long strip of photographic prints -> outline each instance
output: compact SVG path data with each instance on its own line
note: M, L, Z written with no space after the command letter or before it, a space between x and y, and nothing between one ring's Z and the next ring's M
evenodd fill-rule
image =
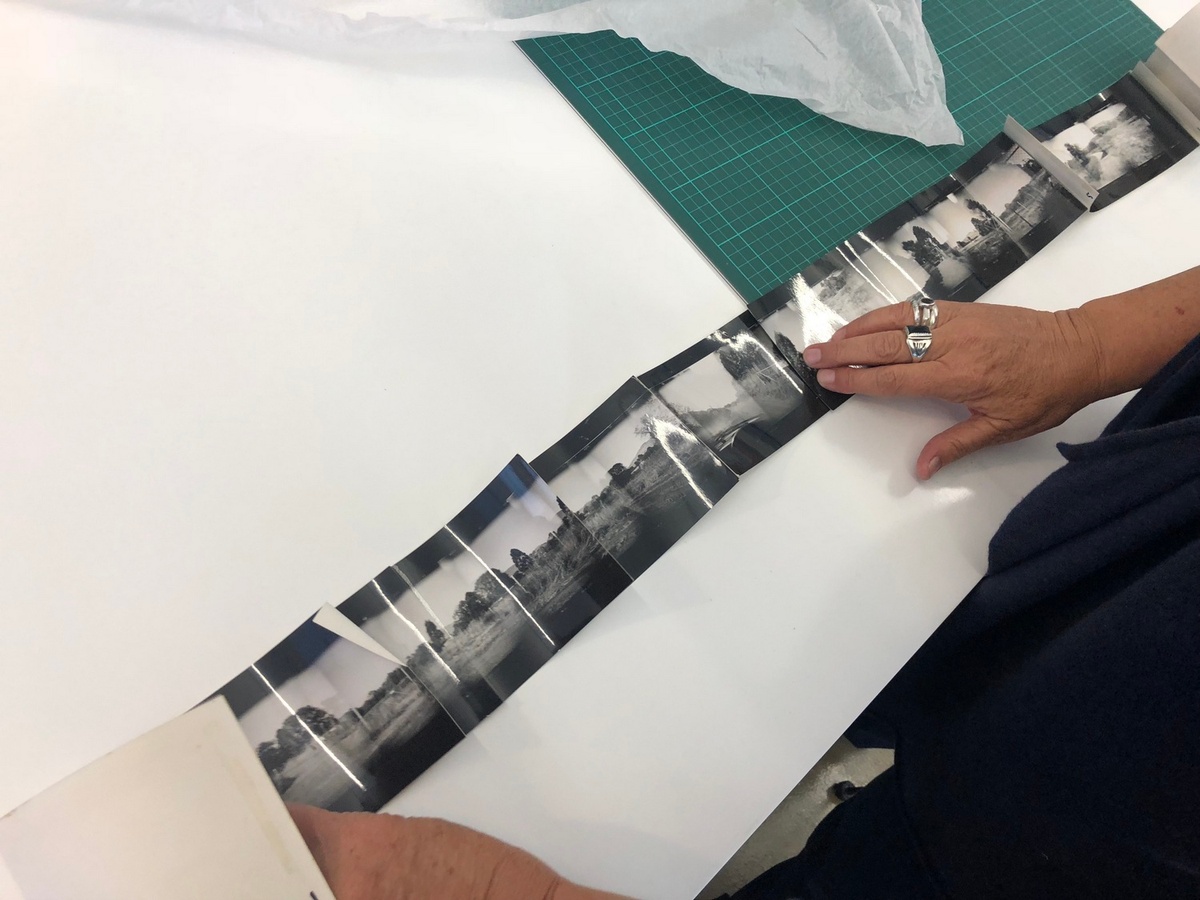
M804 383L755 319L748 311L666 362L639 377L639 381L656 393L690 430L739 477L774 452L829 410L818 394Z
M576 427L530 464L633 579L639 576L670 548L737 483L738 477L657 397L636 378L631 378Z
M633 580L519 455L453 520L417 550L381 573L337 608L353 622L406 664L466 731L473 727L626 588Z
M986 209L1007 235L1029 258L1039 252L1085 213L1086 209L1073 194L1023 148L1003 133L994 139L952 175L961 184L964 196Z
M454 746L464 733L429 691L402 666L309 620L216 693L225 697L279 793L286 801L318 806L335 811L376 811Z
M812 386L816 376L801 357L803 347L828 340L838 328L874 309L919 298L974 301L1022 265L1085 213L1084 205L1020 145L1004 134L996 137L952 174L862 229L782 285L750 304L748 308L795 370ZM1196 140L1130 75L1093 98L1031 131L1041 144L1100 193L1091 209L1100 210L1168 168L1196 147ZM821 398L833 408L847 398L827 392Z
M801 352L866 312L919 298L976 301L1086 212L1080 196L1100 210L1168 168L1198 145L1185 128L1135 78L1128 76L1090 100L1013 139L1002 133L947 177L857 232L707 337L639 377L631 379L531 465L518 456L456 517L412 553L383 571L338 607L310 620L221 690L283 798L336 810L376 810L475 727L673 545L737 483L737 479L847 398L821 388Z
M1103 209L1181 160L1197 146L1196 141L1133 76L1126 76L1111 87L1082 104L1031 129L1031 133L1060 160L1100 193L1091 209Z
M880 217L785 283L748 305L749 309L789 363L809 385L816 385L815 374L802 360L803 347L827 340L843 325L875 309L923 298L974 301L1022 265L1030 256L1084 212L1082 206L1009 138L998 136L956 172ZM819 396L833 408L848 398L823 391Z

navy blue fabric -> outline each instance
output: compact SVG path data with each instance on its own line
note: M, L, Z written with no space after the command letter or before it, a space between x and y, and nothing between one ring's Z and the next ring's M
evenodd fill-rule
M735 895L735 900L783 900L787 898L872 898L885 897L889 900L937 900L939 894L931 887L934 876L916 851L913 837L907 828L895 769L889 769L852 798L829 813L809 839L803 853L774 867Z
M830 828L841 840L819 840L793 865L794 881L774 884L775 893L744 893L745 900L803 897L1084 898L1200 898L1200 336L1135 397L1095 442L1059 447L1068 461L1014 509L992 540L986 577L876 700L859 725L863 733L885 722L895 736L896 766L883 791L864 791L850 800ZM869 890L848 881L844 891L820 875L832 866L909 873L909 880ZM921 864L899 867L885 858L902 846ZM894 838L870 843L852 838L887 831Z

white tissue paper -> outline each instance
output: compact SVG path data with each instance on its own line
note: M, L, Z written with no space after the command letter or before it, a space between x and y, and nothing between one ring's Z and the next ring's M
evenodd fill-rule
M962 143L962 135L946 105L943 68L921 19L921 0L46 0L49 4L93 14L151 20L239 34L300 50L374 59L412 50L474 40L509 40L563 33L584 33L611 29L623 36L637 38L650 50L668 50L689 57L716 78L746 91L794 98L838 121L867 129L910 137L929 145Z

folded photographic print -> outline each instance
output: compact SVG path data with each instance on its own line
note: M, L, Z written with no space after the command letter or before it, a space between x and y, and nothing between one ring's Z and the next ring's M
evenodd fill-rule
M334 811L376 811L462 739L462 731L433 696L401 666L308 620L259 660L217 692L227 700L241 728L278 791L285 801L317 806Z
M531 463L532 468L633 578L640 576L737 483L737 476L659 399L636 378L631 378L580 424Z
M528 599L507 570L490 567L472 549L469 543L445 526L393 567L426 618L423 628L432 648L461 682L469 696L502 701L513 693L557 651L557 645L549 630L534 617ZM403 595L399 602L413 606Z
M991 211L967 192L955 177L947 177L865 227L860 234L871 248L860 256L863 268L882 289L901 302L921 298L974 301L1022 265L1028 258Z
M1161 173L1195 149L1197 141L1131 76L1126 76L1111 87L1087 101L1031 130L1034 137L1099 193L1091 209L1100 210Z
M810 293L797 291L797 297L810 296L813 302L804 310L812 336L806 343L826 340L842 325L876 309L899 302L914 293L912 286L902 281L895 291L875 273L864 259L872 256L873 248L863 235L855 234L800 272L797 276Z
M443 530L458 543L460 554L484 580L482 588L475 584L472 591L490 603L500 597L521 608L557 647L567 642L631 583L631 578L519 455ZM459 615L465 603L470 610L477 601L464 593L449 620L424 603L421 592L409 585L399 568L390 568L338 607L355 623L401 659L467 729L499 704L501 696L488 683L488 671L457 649L477 630L474 618ZM507 605L492 605L483 620L504 614Z
M225 702L219 698L182 715L97 760L0 819L0 895L17 900L201 900L253 897L257 900L333 900L333 896L301 836ZM16 893L6 893L3 882L5 869Z
M638 379L658 395L707 446L738 475L742 475L818 419L829 409L803 381L748 311Z
M433 695L465 733L500 705L502 698L485 681L481 672L458 649L459 640L447 651L452 626L442 622L440 617L411 587L395 567L389 567L336 608L340 612L407 666L413 677Z
M1031 258L1086 212L1084 206L1043 167L1009 137L1002 134L994 139L952 174L962 186L965 195L979 204L999 222L1006 233Z
M802 275L797 276L748 305L748 312L754 318L785 360L800 377L810 394L819 399L829 409L835 409L848 399L849 395L832 392L820 386L816 379L816 372L804 362L802 355L804 348L811 344L826 341L845 323L840 316L835 316L818 298L813 288L807 284Z
M491 570L558 646L565 644L631 583L632 579L521 456L516 456L468 506L445 527L464 546L470 555Z

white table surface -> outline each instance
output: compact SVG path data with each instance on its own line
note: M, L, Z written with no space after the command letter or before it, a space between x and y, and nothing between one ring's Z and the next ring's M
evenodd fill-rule
M237 41L93 20L0 0L0 695L7 735L0 747L0 811L9 809L98 756L201 700L325 602L336 602L430 535L518 451L531 457L552 443L628 376L660 362L743 310L740 301L540 75L511 46L420 56L386 68L354 67ZM985 568L987 539L1012 505L1058 463L1053 441L1094 437L1117 402L1086 410L1055 433L980 454L919 485L910 472L922 442L956 415L936 402L881 403L857 397L754 471L704 521L466 740L397 799L394 811L442 815L526 846L571 877L640 897L691 898L972 586ZM1200 195L1200 153L1132 196L1079 224L990 295L989 300L1061 308L1195 265L1194 198ZM1165 26L1190 3L1142 3ZM932 554L913 567L915 534Z

